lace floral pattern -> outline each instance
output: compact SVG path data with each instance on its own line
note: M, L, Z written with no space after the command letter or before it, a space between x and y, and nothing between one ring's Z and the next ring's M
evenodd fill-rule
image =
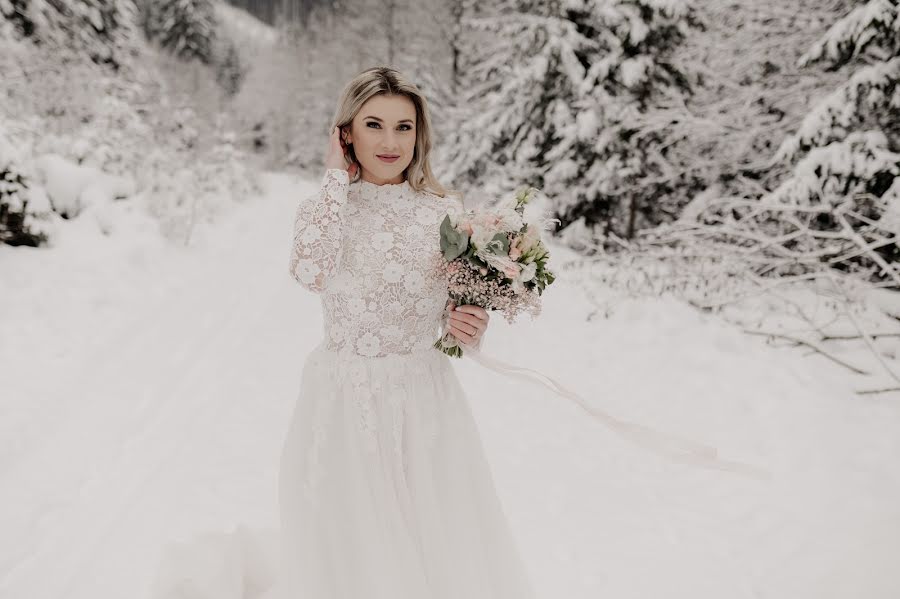
M439 227L446 213L463 210L462 202L455 196L441 197L426 191L416 191L407 183L378 185L362 180L350 184L347 171L328 168L318 191L301 202L296 211L290 269L292 276L308 290L321 294L325 321L325 340L327 349L367 357L381 357L429 348L438 337L446 320L447 293L440 250Z

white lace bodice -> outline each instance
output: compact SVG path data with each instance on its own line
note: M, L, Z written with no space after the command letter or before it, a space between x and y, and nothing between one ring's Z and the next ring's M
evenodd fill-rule
M318 191L301 201L295 215L293 244L290 256L290 272L299 283L322 297L325 347L339 352L374 357L402 354L429 348L437 339L446 320L447 290L440 247L439 226L446 213L463 210L462 201L456 196L441 197L430 192L414 190L408 183L378 185L362 180L349 184L349 174L343 169L327 169Z

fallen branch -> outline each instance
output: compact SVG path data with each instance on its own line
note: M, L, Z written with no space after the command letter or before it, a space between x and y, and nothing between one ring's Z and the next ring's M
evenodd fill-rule
M813 342L776 332L768 331L758 331L746 329L741 329L746 333L753 335L759 335L775 337L790 341L798 345L802 345L808 347L818 353L857 374L865 375L869 375L869 372L858 367L852 365L830 354L822 348Z

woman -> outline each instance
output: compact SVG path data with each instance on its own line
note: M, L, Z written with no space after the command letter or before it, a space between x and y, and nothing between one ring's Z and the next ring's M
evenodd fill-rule
M426 100L418 89L394 69L379 67L361 72L343 91L332 130L321 188L298 205L289 265L292 276L306 288L321 295L324 317L324 338L305 360L299 396L282 452L280 478L281 597L299 599L529 599L534 596L498 498L473 417L449 357L431 346L445 327L465 346L480 345L490 316L478 306L454 306L448 299L439 245L439 224L447 213L464 209L458 195L448 193L435 179L430 169L431 130Z

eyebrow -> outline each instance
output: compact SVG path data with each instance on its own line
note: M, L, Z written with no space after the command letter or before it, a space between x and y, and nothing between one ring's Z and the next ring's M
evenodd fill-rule
M370 118L376 120L380 122L384 122L378 117L369 115L363 118ZM413 124L414 124L412 120L410 119L404 119L400 121L398 121L398 123L402 123L407 122Z

